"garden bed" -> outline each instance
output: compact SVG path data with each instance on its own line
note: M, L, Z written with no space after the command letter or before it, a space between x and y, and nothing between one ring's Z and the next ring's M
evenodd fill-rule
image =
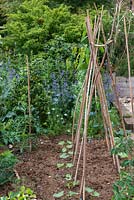
M38 200L54 200L53 193L64 190L65 191L67 190L66 185L65 187L66 182L64 178L65 174L65 170L61 168L59 170L57 167L57 163L61 163L61 159L59 158L61 150L61 146L57 144L60 142L58 141L70 139L68 136L62 136L51 139L40 138L38 147L30 153L25 153L21 156L19 156L20 163L16 167L18 174L21 178L21 183L33 189L36 194ZM117 172L113 165L112 158L109 154L104 140L92 140L87 147L87 168L86 172L87 176L87 180L86 182L87 186L92 188L96 191L100 193L100 197L95 198L93 199L107 200L111 200L112 194L112 184L117 180L118 176ZM0 196L4 195L10 190L14 190L17 186L14 184L8 184L3 187L0 187ZM80 177L82 168L80 168L79 179ZM75 191L79 190L76 186ZM67 169L67 173L68 171L71 169ZM75 200L74 196L72 199Z

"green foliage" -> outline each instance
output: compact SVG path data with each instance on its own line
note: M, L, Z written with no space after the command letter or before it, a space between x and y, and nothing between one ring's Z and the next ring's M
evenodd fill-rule
M111 118L112 125L114 130L117 130L120 126L120 117L118 113L118 111L114 106L110 108L109 107L110 120Z
M78 182L73 181L72 174L70 174L67 170L73 167L73 164L70 162L67 161L72 157L72 153L70 154L71 151L73 146L71 141L67 140L68 141L61 141L58 143L62 148L61 150L60 159L62 159L62 163L57 163L57 168L60 169L65 169L65 173L64 178L66 181L65 180L65 185L69 190L66 194L64 191L62 191L58 192L53 195L55 198L59 198L63 196L66 198L67 196L67 198L78 195L79 194L73 191L70 191L71 190L69 189L74 189L75 186L78 185Z
M3 79L3 84L8 78L10 79L7 83L7 89L3 86L2 88L0 100L1 108L3 104L5 108L1 111L1 115L0 117L2 122L1 124L1 128L0 130L2 139L5 144L12 143L10 144L20 143L20 148L23 149L23 147L28 145L28 141L29 137L27 134L28 133L29 117L28 113L27 86L27 76L26 65L22 63L21 62L21 67L20 69L16 69L16 65L10 60L11 62L9 66L7 70L12 73L13 70L13 77L9 78L9 74L7 73L6 77L2 77ZM33 135L36 132L37 134L42 132L42 128L40 124L42 123L41 119L47 115L48 102L50 102L50 98L43 87L42 82L44 81L44 77L42 76L39 77L38 70L40 69L35 70L31 67L31 95L32 101L31 99L32 121L32 131ZM10 65L14 68L14 70L10 68ZM41 104L45 104L46 107L42 107L43 105ZM29 136L31 137L34 135Z
M112 198L112 200L133 200L134 198L134 189L133 185L134 181L134 177L133 173L123 172L121 172L120 175L120 180L119 180L115 182L113 187L114 195Z
M50 40L45 46L44 52L37 55L31 55L29 62L30 74L30 83L31 87L30 90L31 100L32 122L32 134L40 134L44 133L46 134L55 135L66 130L66 132L70 133L71 110L74 104L73 86L71 85L75 83L75 70L72 66L76 56L76 51L73 50L78 48L75 44L68 43L62 38L57 38L54 40ZM27 70L25 62L25 56L19 54L14 56L8 57L3 59L2 67L0 68L1 74L2 83L0 87L1 88L0 105L2 109L0 111L0 117L2 122L0 130L2 139L5 144L12 143L12 144L20 142L22 150L24 146L27 146L29 137L27 134L28 133L29 117L28 113L27 84Z
M5 4L5 0L2 0L0 3L0 26L2 26L5 22L6 24L6 12L7 8L3 6Z
M8 196L4 197L0 197L0 200L36 200L36 196L33 191L29 188L24 187L26 186L21 186L19 191L17 192L9 192Z
M132 154L133 149L134 145L134 141L128 136L127 138L125 137L123 136L125 135L121 135L119 136L118 134L118 137L115 137L115 145L113 149L112 150L112 154L119 155L122 153L123 154L125 153L127 156L131 154ZM121 129L120 132L121 133L122 133Z
M9 14L7 24L6 22L5 28L2 33L4 37L2 41L5 48L10 48L15 49L20 52L30 53L32 50L35 54L36 53L43 50L45 42L51 39L55 38L55 36L60 36L65 37L66 41L73 42L78 42L81 36L82 29L81 25L82 25L80 17L75 15L71 15L67 6L62 5L59 7L51 9L46 5L46 0L42 1L32 0L30 3L29 0L25 0L19 7L17 11L14 13Z
M69 162L68 161L72 155L71 153L70 155L70 148L72 151L73 146L71 141L60 141L58 144L62 147L60 157L61 160L62 158L62 163L57 163L57 167L60 171L61 167L63 171L64 170L65 170L65 174L64 177L65 181L65 185L68 190L66 193L63 191L58 192L53 195L55 198L59 198L63 196L66 198L64 199L70 199L70 197L74 196L75 198L78 197L78 193L74 191L71 190L75 190L78 185L79 185L79 181L74 181L73 178L72 173L70 173L69 169L73 167L73 163ZM91 197L99 197L99 193L92 189L88 187L86 187L85 191L90 194ZM65 157L63 156L64 154L65 156ZM63 153L64 152L66 153Z
M109 1L105 0L99 1L101 0L93 0L95 1L91 0L50 0L49 3L49 5L53 7L55 5L63 3L71 7L71 11L74 12L85 12L85 10L90 8L94 9L94 4L98 5L96 6L99 7L103 5L108 8L109 8L110 5L111 7L114 2L115 1Z
M14 175L13 169L15 164L16 164L18 160L17 159L10 151L6 151L0 154L0 185L2 185L9 181L11 181Z
M121 164L122 169L120 175L119 180L116 181L113 186L113 190L114 194L112 198L112 200L127 200L125 199L132 200L134 197L134 189L133 185L134 181L134 166L133 153L134 141L129 136L129 134L127 138L122 135L122 131L120 129L120 133L118 133L118 137L115 138L115 146L112 150L112 154L120 156L123 160ZM120 134L120 138L119 136Z
M10 10L4 30L1 32L2 36L1 44L4 50L10 49L7 57L3 54L2 61L3 59L2 78L2 83L0 87L1 96L0 99L0 105L2 109L0 111L0 117L2 122L0 126L0 133L2 140L5 144L11 143L13 144L20 143L21 151L23 151L24 146L28 146L28 142L29 138L28 134L29 117L28 113L27 86L27 75L24 52L29 54L29 57L31 93L32 129L32 138L36 134L43 133L53 135L58 134L63 131L70 132L71 113L77 93L78 88L81 84L77 75L79 69L82 74L81 79L82 79L89 60L89 50L85 31L83 34L83 15L79 16L71 13L69 10L70 8L64 5L56 5L52 8L50 5L51 3L45 0L41 1L34 0L32 1L25 0L16 4L16 8ZM108 12L105 10L104 14L108 20ZM94 11L90 13L94 20L95 13ZM10 76L12 74L12 70L14 70L12 79ZM79 43L82 35L81 45ZM98 121L98 114L97 117L96 121ZM22 55L18 54L20 51ZM103 20L107 23L107 20ZM74 85L78 85L75 88Z
M71 110L74 105L73 87L72 86L75 81L75 69L73 66L77 53L77 45L73 42L78 42L80 39L82 31L82 17L70 13L68 6L61 5L52 9L48 5L47 1L41 1L34 0L30 2L27 0L19 1L15 8L13 5L16 1L11 2L13 8L7 11L8 15L7 22L4 26L5 28L1 32L2 36L1 45L4 50L11 50L6 53L1 52L0 56L2 60L0 70L1 74L0 78L1 82L0 89L0 118L2 123L0 125L0 136L3 142L6 144L10 143L15 145L19 144L21 152L28 145L28 141L36 135L44 133L46 134L55 135L66 130L66 132L70 133ZM28 91L27 84L27 71L24 53L29 53L30 81L31 110L32 114L31 119L32 129L32 133L29 139L28 130L29 123L27 91ZM11 8L6 0L2 4L7 2L7 6Z
M19 5L22 1L23 0L1 0L0 3L0 26L4 25L7 21L7 15L12 12L16 10Z

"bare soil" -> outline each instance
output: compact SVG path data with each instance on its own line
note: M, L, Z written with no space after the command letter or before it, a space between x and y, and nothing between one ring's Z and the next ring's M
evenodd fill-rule
M54 193L60 191L64 190L66 194L70 190L74 191L78 191L79 187L78 185L74 190L66 186L67 181L65 179L65 174L70 172L70 169L57 168L57 163L66 162L71 162L71 157L68 161L64 161L59 158L61 151L62 147L58 145L59 141L64 140L70 139L70 136L60 136L52 139L40 138L36 149L35 149L30 153L28 152L18 156L20 161L16 166L16 170L21 179L21 184L25 185L33 189L37 196L37 200L56 200L53 196ZM117 171L113 165L112 157L110 155L107 150L107 148L104 140L92 140L87 147L87 154L86 185L92 188L96 191L100 193L100 197L91 199L97 200L111 200L112 194L113 196L112 187L113 183L117 180L118 176ZM6 195L9 191L17 189L17 184L10 183L0 187L0 196ZM79 174L78 178L81 179L82 169L82 164L81 162ZM67 200L72 198L66 197L60 199ZM87 196L87 200L89 200L92 198L90 196ZM73 197L72 200L78 199L80 198Z

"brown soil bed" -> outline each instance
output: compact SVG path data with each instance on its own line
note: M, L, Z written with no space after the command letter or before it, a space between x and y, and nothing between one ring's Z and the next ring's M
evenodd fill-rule
M59 158L61 150L61 146L58 145L59 141L64 140L71 139L67 136L61 136L54 139L50 139L42 138L39 141L38 147L30 153L26 153L19 157L20 163L16 167L17 172L21 178L22 184L32 188L37 195L37 200L54 200L53 193L64 190L66 193L69 189L66 188L66 182L64 178L66 173L69 173L70 170L66 169L58 169L56 164L62 162L60 158ZM104 140L92 140L87 147L87 154L86 185L92 188L96 191L100 193L100 197L94 198L92 199L105 200L111 200L112 194L113 196L112 189L112 184L117 180L118 176L117 172L113 165L112 159L109 154ZM7 184L7 185L0 187L0 196L6 195L8 191L16 189L17 186L14 184ZM82 170L82 166L80 166L79 179L81 176ZM90 200L90 196L88 196L86 200ZM76 187L75 190L76 191L80 188ZM73 200L77 199L74 196L72 199ZM61 198L67 200L70 198ZM64 162L70 162L69 161Z

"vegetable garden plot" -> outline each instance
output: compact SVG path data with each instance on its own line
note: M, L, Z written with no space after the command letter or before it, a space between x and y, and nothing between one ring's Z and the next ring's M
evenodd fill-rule
M66 164L68 163L67 159L62 159L60 158L62 147L58 143L63 140L66 141L71 139L70 136L63 135L65 136L59 136L54 139L54 138L47 140L44 138L40 138L38 143L38 147L30 153L24 153L21 157L20 155L18 159L22 161L17 165L16 169L24 185L31 188L37 195L37 200L50 200L59 199L53 197L53 194L59 192L64 191L64 197L59 198L61 199L74 200L78 199L74 196L70 197L65 197L70 190L77 192L79 191L79 187L72 188L66 187L67 183L71 183L72 182L65 179L65 175L71 173L71 168L66 169L58 168L57 164L62 162ZM110 200L113 194L112 189L112 185L117 178L118 178L118 174L116 170L113 166L112 158L110 157L104 140L93 140L87 144L87 154L88 158L87 163L87 185L91 185L94 190L99 192L100 196L92 199L97 199ZM9 190L16 190L16 184L8 184L0 188L0 196L4 196ZM82 162L80 165L80 169L79 178L82 173ZM88 194L88 200L90 195Z

